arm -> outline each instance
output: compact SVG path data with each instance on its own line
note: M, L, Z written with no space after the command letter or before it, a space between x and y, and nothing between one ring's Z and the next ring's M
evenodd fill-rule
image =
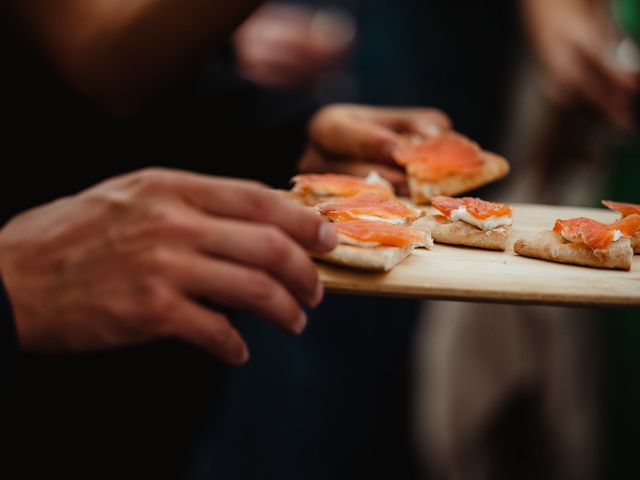
M7 15L58 71L79 93L106 110L119 115L129 115L136 112L148 100L224 43L230 33L260 2L256 0L215 1L209 0L72 0L12 0L7 2Z

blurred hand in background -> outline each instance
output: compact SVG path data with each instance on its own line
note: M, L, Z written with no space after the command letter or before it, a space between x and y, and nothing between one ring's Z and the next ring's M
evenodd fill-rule
M313 85L340 67L354 40L356 29L354 22L347 14L332 10L318 10L301 6L274 3L265 5L253 14L235 33L233 43L239 71L245 76L257 82L268 86L282 88L306 88Z
M601 113L603 117L619 128L629 130L634 126L633 101L639 88L638 75L624 71L608 53L614 49L620 39L616 33L607 11L605 2L588 0L522 0L525 23L530 37L533 50L542 66L546 90L553 101L565 106L585 101Z
M300 171L320 173L331 172L362 176L367 175L371 170L375 170L394 185L400 194L407 193L406 177L404 171L395 161L392 154L403 134L409 134L425 136L431 135L443 129L451 128L451 123L447 115L439 110L430 108L409 108L375 107L347 104L334 104L320 110L312 119L309 126L309 144L299 164Z

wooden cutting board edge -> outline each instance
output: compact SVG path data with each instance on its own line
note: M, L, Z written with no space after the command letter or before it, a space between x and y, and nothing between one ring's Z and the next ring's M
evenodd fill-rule
M340 294L380 296L429 300L463 301L490 303L545 305L585 307L624 308L640 307L640 283L635 275L628 280L638 284L638 295L626 296L614 293L596 294L573 294L566 292L557 293L528 291L503 291L494 289L472 288L440 288L434 285L429 287L393 284L384 281L385 274L361 272L319 263L320 277L328 292ZM551 223L555 217L567 218L580 215L590 216L603 221L612 221L618 215L606 209L598 209L549 205L513 204L515 213L523 206L529 215L544 215L545 223ZM534 234L543 228L543 224L534 226L527 224L527 233ZM510 249L506 252L491 252L494 256L513 256L514 252ZM556 264L549 262L550 265L559 265L564 268L595 270L584 267ZM640 259L636 255L632 269L637 272L640 267ZM470 251L475 251L464 247L454 247ZM534 262L542 262L541 260L529 259ZM618 272L623 276L629 272ZM511 244L517 238L512 238Z

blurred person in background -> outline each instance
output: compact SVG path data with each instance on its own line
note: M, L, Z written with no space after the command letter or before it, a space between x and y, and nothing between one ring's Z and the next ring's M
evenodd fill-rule
M328 165L352 165L361 171L363 162L372 162L383 172L400 132L449 127L447 117L437 111L421 109L385 109L345 105L319 110L316 104L284 93L270 92L238 78L221 64L202 64L258 2L212 2L195 0L178 4L156 0L90 2L69 0L38 2L6 0L1 5L0 49L6 62L0 91L5 119L4 149L13 160L3 163L1 180L11 196L5 199L0 213L3 223L25 209L65 196L69 198L23 215L2 230L2 273L21 271L14 261L29 262L45 243L57 231L80 242L106 233L110 243L129 212L144 231L145 215L164 204L168 211L159 214L162 226L173 202L190 196L177 187L179 174L155 171L125 177L122 183L146 186L141 192L160 192L149 197L134 195L129 205L128 189L117 188L118 180L78 195L79 191L104 178L149 165L178 166L195 171L258 178L280 186L294 173L310 130L306 152ZM218 406L216 401L237 373L225 369L205 352L178 341L164 340L129 346L127 341L109 343L122 348L83 354L53 354L26 345L16 358L15 384L4 398L5 433L12 438L3 467L18 466L23 477L64 472L65 477L103 478L143 476L184 477L195 456L214 458L216 443L201 444L205 426L203 419ZM116 218L86 215L80 207L100 205L105 195L116 208ZM243 192L241 183L203 210L233 218L224 207L234 192ZM248 195L249 206L268 217L269 204L279 205L270 192L263 201L258 193ZM259 413L276 416L297 402L293 397L283 403L258 405ZM107 272L115 264L98 255L103 264L107 304L118 275ZM258 363L274 353L252 342L239 325ZM187 222L197 208L186 206L171 222ZM259 427L238 424L235 434L251 438ZM63 333L43 322L45 341ZM277 429L267 432L268 444L277 446ZM203 182L220 195L226 190L219 183ZM285 367L305 366L305 353ZM325 426L341 428L330 416L322 418ZM287 435L297 441L308 437L304 431ZM321 380L315 388L330 389L336 386ZM342 368L343 358L336 357L333 372ZM352 337L347 349L366 342ZM10 295L18 291L8 274ZM242 200L229 202L231 207L241 208ZM344 310L346 319L361 312ZM385 311L405 315L387 304ZM180 242L169 241L170 247L179 249ZM260 379L276 385L267 374ZM174 199L165 204L163 194ZM396 170L396 182L404 181ZM196 334L196 343L206 341ZM282 452L289 461L292 452ZM21 241L21 230L29 241ZM248 189L265 190L249 184Z
M601 199L615 198L639 204L640 156L638 94L640 87L640 3L636 0L613 0L605 2L566 0L562 2L550 2L549 9L559 9L555 18L538 3L530 1L528 7L533 47L548 78L562 89L573 92L565 102L557 102L557 96L551 95L546 115L549 127L539 130L540 148L537 153L546 160L549 176L558 169L552 166L565 162L567 175L577 169L579 159L582 172L569 192L562 192L559 184L553 185L547 190L574 202L598 207ZM638 437L640 433L640 417L637 406L640 396L640 360L637 354L637 345L640 340L638 325L640 314L636 309L590 312L597 322L601 347L606 355L603 385L607 393L603 399L600 414L604 422L603 441L603 471L606 478L623 478L637 471ZM564 58L558 51L568 52Z
M638 416L636 410L639 380L636 358L629 347L637 337L637 313L582 309L493 306L466 304L440 304L429 311L431 322L421 333L423 345L419 393L426 408L419 413L424 443L432 454L432 465L447 478L618 478L629 474L634 468L631 459L637 451ZM522 1L523 21L539 71L529 67L525 58L515 90L511 127L507 131L507 157L517 165L508 185L496 193L501 200L598 207L602 197L638 202L638 162L636 113L638 82L633 50L614 27L609 2L581 0Z

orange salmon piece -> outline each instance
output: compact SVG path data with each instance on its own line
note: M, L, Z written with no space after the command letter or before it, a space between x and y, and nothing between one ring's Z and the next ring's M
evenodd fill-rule
M352 197L342 199L332 203L325 203L317 206L318 211L326 216L335 222L340 222L353 220L357 220L359 216L370 216L377 217L383 220L412 219L419 217L420 213L412 208L394 199L375 193L362 192Z
M408 173L422 180L434 182L448 176L457 174L472 175L482 168L483 164L480 147L474 142L459 134L450 132L425 139L418 143L407 142L396 149L394 157L398 163L407 167Z
M294 177L292 180L295 184L295 191L305 194L310 192L321 195L338 196L350 197L362 192L378 193L387 197L395 197L393 190L387 186L379 183L369 183L363 178L353 176L337 174L302 174Z
M431 205L441 212L445 217L450 217L451 212L461 207L465 207L468 213L474 217L481 220L491 217L511 216L512 212L511 208L505 204L486 201L476 198L470 197L456 198L444 196L431 197Z
M636 234L640 229L640 214L633 213L611 224L610 227L615 230L619 230L625 237L630 237Z
M611 201L607 200L603 200L602 203L603 205L612 210L618 212L624 217L634 214L640 214L640 205L638 204L627 203Z
M606 250L613 241L616 230L620 231L624 237L629 237L635 234L640 228L640 215L631 215L608 225L589 218L581 217L573 219L563 220L557 220L554 226L553 231L560 234L567 240L578 243L583 243L594 250Z
M397 225L393 225L383 222L373 222L358 220L355 221L341 222L335 224L338 235L342 235L361 242L375 242L385 246L400 247L417 246L426 244L426 237L427 233L421 229Z

